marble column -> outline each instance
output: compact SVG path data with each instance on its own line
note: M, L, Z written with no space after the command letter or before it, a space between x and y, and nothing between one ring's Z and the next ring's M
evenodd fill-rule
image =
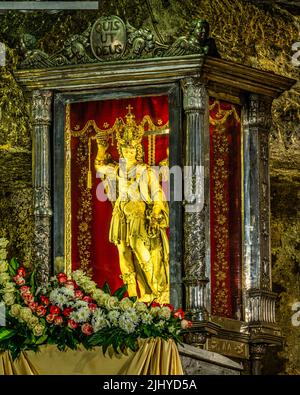
M33 91L32 98L33 133L32 132L33 146L33 177L34 199L34 216L35 220L34 239L33 252L34 262L36 269L36 278L39 284L44 284L48 280L51 268L51 225L52 215L50 189L50 138L51 112L52 96L52 92L48 91Z
M208 317L206 301L206 288L208 281L206 274L206 248L207 244L206 235L206 229L208 210L207 192L204 180L204 157L205 153L204 144L204 134L208 127L208 97L205 86L201 82L199 78L187 78L182 81L183 99L183 105L186 123L185 138L184 181L184 281L186 292L186 309L190 317L195 321L203 321Z
M268 345L277 345L281 343L280 331L276 324L275 317L275 302L277 295L272 292L271 267L270 224L270 192L269 169L269 136L271 125L271 108L272 102L271 98L255 94L250 94L244 116L244 238L244 294L245 308L244 313L250 337L252 368L252 374L261 374L263 357Z

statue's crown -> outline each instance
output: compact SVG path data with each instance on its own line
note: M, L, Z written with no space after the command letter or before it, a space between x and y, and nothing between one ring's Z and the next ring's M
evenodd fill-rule
M142 125L138 125L135 120L135 115L130 111L134 108L129 105L127 108L128 112L125 118L125 123L121 118L119 121L116 132L116 136L119 146L130 146L134 147L141 143L143 136L144 132L144 128Z

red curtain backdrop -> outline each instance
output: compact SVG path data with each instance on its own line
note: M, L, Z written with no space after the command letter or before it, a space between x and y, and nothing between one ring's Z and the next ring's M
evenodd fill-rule
M239 311L241 304L241 274L240 270L241 264L241 128L240 119L241 109L238 105L210 98L210 216L211 238L211 298L212 314L232 318L240 318Z
M88 102L83 102L71 104L70 120L72 133L71 142L71 186L72 218L72 270L82 268L86 270L90 269L94 280L102 287L104 282L108 282L113 293L121 284L118 252L116 246L108 241L108 236L112 210L112 204L108 201L102 202L97 199L96 192L97 187L101 180L95 176L94 162L97 151L97 146L94 139L91 143L91 160L89 161L89 137L96 135L95 129L109 130L115 122L116 118L122 117L125 121L125 116L128 112L128 106L133 107L132 111L135 115L137 123L141 122L145 115L149 115L155 125L159 128L168 123L168 96L153 96ZM167 157L168 135L156 135L155 140L155 165ZM119 156L116 141L112 141L108 151L111 155L113 160L118 161ZM148 139L146 135L143 140L145 155L145 162L148 163ZM87 188L87 180L90 161L92 176L92 189ZM92 119L95 123L89 128L85 127Z

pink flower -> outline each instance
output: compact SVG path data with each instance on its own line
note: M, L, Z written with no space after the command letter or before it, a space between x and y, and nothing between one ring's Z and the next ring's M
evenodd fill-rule
M41 302L42 303L46 306L48 306L50 302L48 297L42 295L40 298Z
M25 284L25 280L22 276L18 275L17 275L13 277L13 281L14 280L16 284L20 286Z
M92 298L89 296L84 296L83 298L83 302L84 301L88 303L92 303Z
M39 305L36 309L36 312L37 316L41 317L45 315L46 313L46 309L45 307L40 305L40 307Z
M63 318L60 316L55 316L54 319L54 324L57 325L62 325L63 323Z
M67 282L67 275L64 273L58 273L57 276L58 281L61 285L62 284Z
M20 291L21 295L28 293L30 293L30 287L28 286L23 286L25 285L21 286Z
M76 290L75 293L75 298L80 299L82 299L83 296L83 292L80 290Z
M192 327L192 322L188 320L184 319L181 321L181 328L183 329L187 329L191 327Z
M179 307L175 313L174 312L174 317L177 318L183 319L185 315L183 310L180 308Z
M97 309L97 305L94 303L89 303L88 306L91 311L95 311Z
M66 308L63 310L63 314L65 317L69 317L71 313L74 309L72 308Z
M46 316L46 320L48 323L52 323L54 321L55 315L53 314L49 314Z
M22 266L17 269L17 274L22 277L25 277L26 273L25 268Z
M75 321L70 319L69 321L68 319L68 327L72 329L76 329L78 326L78 325Z
M152 302L151 305L151 307L161 307L161 305L160 304L156 302Z
M174 307L170 304L163 304L164 307L168 307L172 313L174 311Z
M74 289L74 285L73 280L67 280L64 284L65 287L69 289Z
M84 334L89 336L89 335L93 334L93 328L90 324L86 323L82 325L81 329Z
M50 308L50 312L51 314L56 315L60 314L60 308L57 306L51 305Z
M34 302L34 298L32 294L30 292L26 293L28 292L25 293L21 295L26 304L30 304L30 303Z
M38 306L38 303L36 302L30 302L29 304L28 302L28 307L34 312Z

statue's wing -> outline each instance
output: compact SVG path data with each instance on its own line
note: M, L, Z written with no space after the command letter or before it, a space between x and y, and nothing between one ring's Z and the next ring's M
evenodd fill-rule
M164 56L168 56L166 57L173 56L180 56L185 54L188 46L188 43L185 37L180 37L164 52Z

